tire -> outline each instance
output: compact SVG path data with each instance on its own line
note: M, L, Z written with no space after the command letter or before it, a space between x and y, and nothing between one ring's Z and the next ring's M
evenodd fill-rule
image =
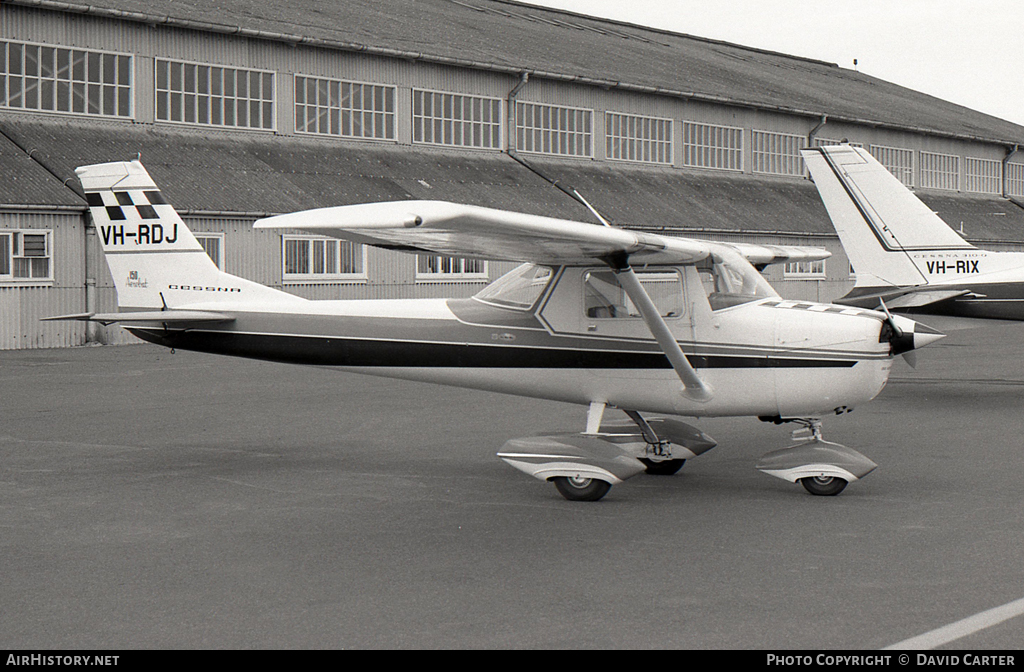
M556 488L563 497L571 501L598 501L610 490L611 484L605 481L589 478L578 478L556 477L552 479Z
M662 475L667 476L676 474L682 467L686 461L685 459L675 459L656 461L646 458L638 458L646 467L646 473L652 475Z
M845 479L834 477L809 477L800 479L802 484L809 493L819 496L833 496L837 495L844 490L848 483Z

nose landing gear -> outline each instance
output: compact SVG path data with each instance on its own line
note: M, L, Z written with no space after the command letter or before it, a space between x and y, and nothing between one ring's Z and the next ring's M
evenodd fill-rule
M878 466L861 453L843 445L823 440L821 434L821 423L820 419L771 420L775 422L794 422L803 426L793 432L793 439L799 442L795 445L768 452L755 467L767 474L792 482L800 482L809 493L818 496L835 496L844 490L848 483L862 478Z

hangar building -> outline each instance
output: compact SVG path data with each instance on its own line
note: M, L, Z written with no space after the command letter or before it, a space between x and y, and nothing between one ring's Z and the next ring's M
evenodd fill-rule
M825 246L835 255L824 262L769 268L768 277L785 297L832 300L849 288L851 270L797 151L804 146L847 140L863 145L974 244L997 249L1024 249L1024 127L824 62L503 0L346 0L342 2L242 0L90 0L90 5L49 0L2 0L0 12L0 349L53 347L132 340L121 328L38 320L47 315L116 310L115 294L74 170L76 166L138 157L224 270L310 298L415 297L470 294L511 266L503 263L402 254L304 235L251 230L255 218L302 209L380 200L441 199L584 221L595 220L567 191L573 186L616 225L729 240Z

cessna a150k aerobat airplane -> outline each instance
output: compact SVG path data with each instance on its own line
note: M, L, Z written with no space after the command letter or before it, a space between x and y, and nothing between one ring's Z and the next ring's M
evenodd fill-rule
M868 310L781 299L737 248L760 265L784 259L828 256L825 250L725 244L633 232L612 227L436 201L406 201L333 207L258 220L256 228L297 230L398 250L525 262L468 299L308 300L222 272L215 266L137 160L77 168L117 291L119 312L55 317L117 323L142 339L173 348L286 362L575 403L588 407L585 431L509 440L497 455L509 464L541 480L550 480L570 500L598 500L615 484L641 472L669 474L716 443L697 429L673 418L647 419L641 413L693 416L757 416L766 421L803 423L801 442L765 455L758 468L821 495L833 495L877 466L857 451L821 439L819 415L844 412L875 397L886 383L894 357L932 342L943 335L908 319ZM632 422L601 424L606 407L622 409Z
M973 318L1024 320L1024 253L985 251L967 242L864 149L843 144L801 150L806 164L856 274L855 288L835 303L876 309L883 300L886 307L899 312Z

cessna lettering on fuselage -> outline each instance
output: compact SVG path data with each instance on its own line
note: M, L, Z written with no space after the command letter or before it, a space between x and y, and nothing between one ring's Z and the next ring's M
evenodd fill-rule
M162 224L138 224L135 231L125 231L125 225L119 225L99 226L104 245L116 246L125 245L132 241L135 245L146 244L174 244L178 237L178 224L173 225L172 236L166 236Z
M241 293L243 289L235 287L217 287L211 286L189 285L170 284L167 286L169 290L193 291L204 292L222 292Z
M439 201L404 201L343 206L274 217L253 225L274 235L297 230L315 236L430 254L492 259L520 264L470 298L428 299L310 300L221 271L170 205L163 201L147 171L136 161L87 166L77 169L118 295L119 312L55 317L120 324L136 336L167 347L321 367L576 404L586 409L586 430L508 440L497 455L509 465L556 487L568 500L598 500L614 485L640 473L668 475L716 445L713 439L675 418L644 418L649 413L691 417L752 416L772 423L797 422L807 428L794 445L766 453L756 468L820 495L835 495L876 468L874 462L850 448L821 440L820 416L844 413L878 395L888 379L893 360L943 336L909 319L869 310L782 299L753 265L823 259L830 254L821 248L721 243L623 230L615 227ZM603 422L606 409L622 409L629 421Z

